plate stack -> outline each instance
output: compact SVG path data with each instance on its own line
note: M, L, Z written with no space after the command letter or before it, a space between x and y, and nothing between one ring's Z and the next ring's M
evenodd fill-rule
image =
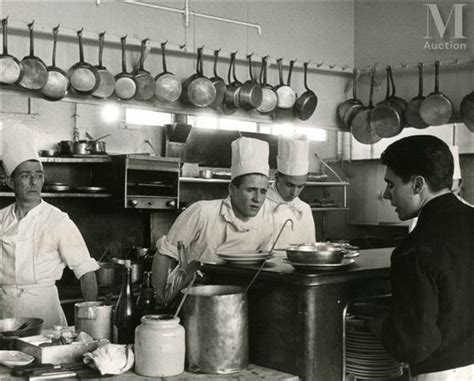
M272 258L274 256L266 252L262 253L260 252L251 251L247 252L217 252L216 254L219 258L223 260L229 264L238 265L260 265L265 261Z
M390 354L386 352L380 340L364 326L365 319L373 318L349 314L346 317L345 347L346 359L346 372L353 375L359 380L388 380L402 376L403 372L403 368L402 364L396 361Z

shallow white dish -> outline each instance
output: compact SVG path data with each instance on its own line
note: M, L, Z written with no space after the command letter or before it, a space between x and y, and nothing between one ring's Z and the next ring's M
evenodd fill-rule
M223 260L230 264L247 265L258 265L267 260L271 259L274 256L267 253L260 255L228 255L217 253L218 258Z
M300 263L292 262L287 259L283 259L284 262L289 264L293 266L297 270L303 272L309 273L316 271L332 271L344 269L350 266L355 263L355 260L351 258L344 258L340 263L332 264L316 264Z
M10 350L0 350L0 363L8 367L19 366L23 366L31 363L36 359L30 355L20 351Z

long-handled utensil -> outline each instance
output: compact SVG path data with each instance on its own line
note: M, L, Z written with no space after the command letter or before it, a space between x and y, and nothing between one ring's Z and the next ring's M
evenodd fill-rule
M293 230L293 220L289 218L290 219L285 220L285 221L282 226L268 254L270 255L273 251L285 227L288 222L291 222L292 228ZM245 293L247 293L249 289L256 279L259 274L263 268L267 260L264 260L260 266L258 270L252 279L247 286L245 290Z

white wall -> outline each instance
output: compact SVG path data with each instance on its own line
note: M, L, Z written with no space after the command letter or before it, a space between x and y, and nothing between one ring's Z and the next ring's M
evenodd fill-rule
M354 61L354 5L352 1L333 2L319 1L216 1L191 1L191 7L193 11L258 23L262 26L262 35L258 36L255 30L211 20L199 19L192 20L190 28L185 29L178 14L111 1L102 1L100 6L96 8L94 0L76 2L64 1L2 1L2 17L9 15L11 25L20 23L20 27L10 28L9 51L20 59L28 53L28 38L26 24L35 18L37 26L36 53L49 65L51 53L51 27L61 23L57 65L66 70L78 60L77 38L61 37L61 30L67 30L72 34L84 26L85 60L95 65L97 58L97 33L106 30L106 49L104 55L104 63L114 74L121 71L119 37L126 34L131 38L142 39L147 37L156 43L169 40L170 50L186 42L188 53L170 52L168 68L184 80L194 72L194 52L197 47L203 45L208 52L220 47L226 54L218 69L221 77L227 73L228 53L238 50L240 58L253 51L258 59L268 54L273 58L297 59L298 63L292 78L292 86L300 93L304 92L303 83L302 63L306 60L326 65L352 66ZM345 97L344 90L348 75L318 71L313 63L308 83L320 98L317 111L307 124L326 127L335 127L334 112L336 104ZM155 75L162 71L160 49L152 49L145 66ZM139 50L138 40L128 47L128 68L137 61ZM238 78L244 82L248 77L247 68L242 60L237 67ZM181 8L185 5L182 1L167 2L155 1L153 3ZM270 83L277 84L277 72L273 64L269 76ZM211 57L206 57L205 73L211 75ZM249 113L242 113L240 117L247 117Z

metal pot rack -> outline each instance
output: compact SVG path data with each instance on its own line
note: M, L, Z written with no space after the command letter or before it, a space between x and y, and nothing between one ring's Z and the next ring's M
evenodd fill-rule
M346 65L340 65L336 63L327 63L324 61L310 60L308 67L310 71L319 72L336 73L351 76L353 67ZM188 45L184 44L179 44L171 42L167 42L167 53L171 52L178 55L191 56L196 55L193 48L190 52ZM9 34L16 34L24 33L30 21L22 21L9 18ZM35 37L50 37L53 26L43 24L35 23ZM59 38L68 38L77 39L77 31L76 29L61 25ZM82 35L82 39L97 44L98 36L102 31L92 32L94 31L83 30ZM111 44L116 44L119 48L121 35L106 33L106 43ZM153 49L161 50L161 41L147 40L146 53ZM132 45L140 46L142 39L134 35L127 37L127 46ZM205 47L202 54L210 60L213 59L216 48L212 47ZM229 61L231 52L220 49L220 61ZM237 61L247 65L247 54L236 54ZM275 57L267 56L269 65L277 67L277 60L281 57ZM290 60L282 60L283 66L289 67ZM264 57L257 54L253 54L255 61ZM294 64L295 69L299 66L303 71L303 65ZM135 0L122 0L122 2L127 2Z

